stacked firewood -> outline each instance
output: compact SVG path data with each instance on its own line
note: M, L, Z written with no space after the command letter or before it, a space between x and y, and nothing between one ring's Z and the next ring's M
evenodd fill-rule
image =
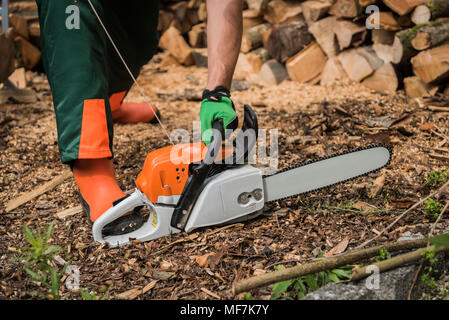
M236 77L272 84L277 84L288 78L301 83L329 85L344 80L359 82L377 91L392 92L403 88L412 98L432 95L439 91L449 92L449 0L244 0L244 31L239 59L236 71ZM206 33L207 10L205 0L175 1L162 1L158 29L161 35L160 47L168 52L182 65L205 64Z
M41 59L40 42L40 30L38 20L37 6L35 1L16 1L9 4L9 17L10 29L3 32L0 26L0 83L9 78L17 86L21 88L26 86L25 75L25 70L30 70L36 67L39 63ZM15 70L14 75L10 75Z

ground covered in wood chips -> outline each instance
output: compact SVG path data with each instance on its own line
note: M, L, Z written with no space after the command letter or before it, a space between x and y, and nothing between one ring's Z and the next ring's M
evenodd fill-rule
M429 172L443 170L449 159L448 113L430 111L421 102L407 98L402 92L395 94L375 93L359 85L340 84L329 87L309 86L287 81L278 86L265 87L240 80L234 82L233 99L239 111L245 103L251 104L257 112L260 128L279 130L279 170L298 162L372 144L383 143L392 147L394 153L391 163L379 172L321 191L267 205L264 215L251 221L222 228L202 228L189 235L184 233L169 236L146 243L135 243L119 248L110 249L93 241L91 228L83 212L60 219L56 213L79 205L75 182L70 178L52 190L7 213L5 207L7 202L53 178L67 169L59 160L55 120L49 87L44 75L36 75L32 81L39 98L36 104L21 105L10 103L0 107L0 298L31 299L31 291L40 289L22 270L22 262L9 260L17 256L18 248L26 244L22 231L23 225L46 227L52 220L56 220L51 243L65 248L64 258L80 268L81 288L102 293L112 284L108 298L161 299L234 299L230 290L234 281L273 270L278 265L291 266L309 261L322 252L328 252L345 239L349 240L348 250L375 236L408 207L431 191L423 185ZM139 80L147 95L161 110L163 121L169 132L177 128L192 130L192 122L199 119L200 97L207 78L207 69L166 65L163 54L159 54L143 70ZM148 152L170 144L160 127L147 124L125 125L116 124L115 129L115 161L118 178L123 190L131 190ZM421 210L415 210L397 223L391 230L371 244L393 241L407 231L426 235L433 223ZM251 291L253 298L270 299L271 286ZM62 286L61 298L82 299L79 293ZM128 100L143 101L135 88L128 96ZM449 218L443 217L436 231L448 228ZM203 263L208 254L212 258ZM445 194L439 201L445 203Z

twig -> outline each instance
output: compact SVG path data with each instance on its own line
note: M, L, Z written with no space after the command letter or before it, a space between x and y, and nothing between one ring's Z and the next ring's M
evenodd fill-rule
M360 249L364 247L368 244L380 237L382 235L392 227L401 219L407 214L423 203L423 202L432 197L436 194L441 192L443 190L449 185L449 181L442 186L437 190L421 200L417 202L412 206L396 218L392 223L382 230L379 234L372 238L366 241L357 247L356 248L356 249Z
M45 183L37 188L25 193L18 197L9 201L6 206L6 212L9 212L38 196L39 196L54 188L63 182L67 179L73 175L70 171L66 171L50 181Z
M429 249L433 250L437 252L448 250L449 248L441 247L437 249L433 246L429 247L423 248L407 253L396 256L392 258L375 263L361 268L354 272L351 278L351 281L356 281L364 278L372 274L368 271L370 267L375 266L378 268L379 272L387 271L401 265L419 260L422 257L422 253Z
M221 297L218 295L207 289L203 287L202 286L201 291L202 291L211 296L219 300L221 300Z
M233 287L233 293L238 294L255 288L272 284L278 282L287 280L309 274L314 274L321 271L332 269L357 262L378 255L380 249L383 248L391 252L402 250L408 250L426 246L426 240L412 240L408 241L403 241L381 245L361 250L353 251L337 257L335 256L327 258L301 265L260 275L245 279L236 283Z

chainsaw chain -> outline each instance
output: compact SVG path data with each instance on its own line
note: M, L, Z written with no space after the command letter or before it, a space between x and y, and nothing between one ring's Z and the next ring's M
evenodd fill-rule
M263 179L269 177L294 169L314 163L347 154L365 150L370 149L381 147L386 148L389 152L389 158L386 164L381 167L348 179L340 181L336 183L315 189L305 192L266 202L266 203L270 203L284 200L299 196L300 195L306 195L313 192L326 189L330 187L344 183L372 173L376 172L385 167L391 162L392 153L392 149L391 147L381 143L378 144L365 146L335 154L327 156L320 157L315 159L308 160L305 162L294 164L281 170L269 175L263 175Z

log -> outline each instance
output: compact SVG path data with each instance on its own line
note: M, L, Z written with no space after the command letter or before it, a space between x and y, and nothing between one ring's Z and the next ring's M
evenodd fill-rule
M367 6L375 4L378 1L376 0L360 0L358 1L359 5L359 6L363 7L367 7Z
M174 13L176 19L180 22L181 22L186 19L187 7L188 3L185 1L179 1L179 2L172 4L165 8L169 9L169 10Z
M347 20L339 20L336 24L335 32L339 46L340 51L351 46L357 47L364 42L367 34L365 26L360 26Z
M27 69L33 69L39 62L41 58L41 54L40 50L23 37L17 36L15 39L16 49L18 50L20 57L20 65L25 67Z
M358 16L359 14L359 10L358 1L356 0L337 0L331 7L329 11L330 14L339 17L350 18L354 18Z
M264 48L259 48L247 54L246 55L248 62L251 66L253 71L256 73L260 72L261 69L264 63L271 59L271 57L267 50Z
M198 9L202 1L203 0L190 0L188 3L187 7L190 9Z
M420 78L416 76L411 76L413 77L408 77L404 78L404 83L405 91L407 95L413 98L421 98L427 96L431 96L435 95L438 90L438 86L431 85L427 84L420 79Z
M23 1L19 2L11 2L9 5L10 12L19 12L23 13L28 12L37 12L38 9L35 1Z
M268 39L271 33L271 29L272 28L268 29L262 32L261 35L263 45L265 48L267 41L268 43Z
M203 48L207 46L207 41L206 26L205 22L200 24L194 25L190 31L188 33L188 37L190 46L194 48Z
M325 65L321 75L321 79L320 84L323 85L330 85L336 82L341 80L348 79L348 77L343 68L340 62L337 57L331 57L333 58L329 58Z
M255 73L255 70L253 69L253 65L250 61L247 54L240 53L237 62L235 69L234 76L235 79L247 79L247 78Z
M262 38L261 33L271 28L271 26L269 23L265 23L251 28L244 31L242 36L241 51L242 52L246 53L258 48L262 46Z
M426 5L429 9L431 14L432 20L441 17L448 17L449 15L449 1L445 0L430 0L432 1L426 3Z
M242 280L233 285L233 293L236 294L260 287L310 274L314 274L326 270L334 269L342 266L356 263L379 255L380 249L384 249L390 252L426 247L427 243L426 239L414 240L402 241L394 243L390 243L356 251L354 250L342 255L325 258L305 264L268 273Z
M383 92L392 93L396 91L398 87L398 78L394 68L391 63L386 63L380 67L376 70L375 70L373 74L362 81L363 85L369 88L379 92Z
M264 83L268 85L276 85L280 83L288 77L287 71L286 71L284 66L280 63L273 59L267 62L263 65L259 74L258 75L259 79Z
M317 21L310 25L309 31L314 37L317 42L328 57L332 57L337 55L339 51L338 49L338 45L334 31L337 23L337 17L332 16Z
M441 44L449 40L449 22L444 23L440 22L433 22L419 29L416 33L415 37L411 41L413 48L417 50L425 50L430 48Z
M10 75L8 79L18 88L21 89L23 89L27 87L27 84L25 72L25 68L21 67L23 68L18 68Z
M380 12L378 13L374 13L370 15L367 19L368 21L371 25L376 25L374 24L379 23L379 27L384 30L391 31L398 31L402 29L396 18L393 16L392 12Z
M208 67L208 49L206 48L204 49L194 49L192 53L193 58L194 62L195 67L206 68Z
M444 45L420 52L417 56L413 57L411 61L415 75L419 76L425 83L429 83L441 80L449 76L449 44Z
M199 21L206 21L207 19L207 9L206 2L202 2L199 6L198 11L198 17Z
M344 70L351 80L359 82L373 73L374 69L364 56L360 55L358 50L354 49L350 49L343 52L338 55L338 58Z
M295 20L299 16L300 16L302 12L301 3L297 2L289 2L282 0L274 0L269 2L266 8L264 16L265 20L272 24L279 24Z
M416 25L418 25L429 22L431 19L431 13L429 9L426 5L421 5L416 7L411 15L411 21Z
M373 70L377 70L378 69L384 65L384 63L382 59L378 57L372 46L367 46L357 49L357 53L366 59L368 63L369 63Z
M250 28L264 23L264 21L263 17L259 15L256 11L252 10L244 10L242 15L243 17L243 30L246 30Z
M445 90L443 92L444 94L449 95L449 82L446 86Z
M413 10L416 6L423 4L429 1L430 0L382 0L388 7L399 15L402 16L407 14Z
M28 28L30 40L34 45L40 48L40 26L39 22L35 21L28 24Z
M307 23L309 24L318 20L325 16L328 12L332 5L332 3L328 2L324 2L312 0L304 1L301 5L303 15Z
M14 14L10 14L9 17L11 26L13 27L16 32L24 38L28 40L29 40L28 21L22 16Z
M267 40L265 47L270 55L278 61L284 63L292 56L308 45L314 40L312 35L309 32L306 22L303 19L298 21L278 26L272 28Z
M396 60L395 51L395 47L393 46L383 44L379 43L375 43L372 47L374 51L379 58L383 60L384 63L390 63L388 62L397 63L399 62Z
M371 30L371 37L374 44L392 45L394 41L395 33L394 31L389 31L381 29L375 29Z
M0 60L0 83L8 79L14 70L14 62L15 52L14 41L5 33L0 33L0 51L2 56Z
M417 31L417 27L414 28L403 30L397 33L396 34L392 49L393 51L393 63L397 64L404 61L408 61L412 57L418 52L413 48L411 44L411 40L416 36Z
M326 56L320 47L315 41L307 47L288 60L286 63L287 72L292 80L298 82L303 83L310 82L319 77L324 68L327 60Z
M248 7L250 10L254 10L258 15L262 14L262 13L267 7L269 0L246 0Z
M165 31L161 37L159 42L159 46L163 49L168 51L172 55L181 63L184 65L193 65L194 63L192 54L192 50L186 42L177 28L171 26Z
M413 26L414 25L409 15L405 15L403 16L399 16L397 19L398 24L402 27L400 28L408 28Z
M166 11L164 10L160 10L159 12L158 21L158 25L157 29L160 34L163 34L173 23L174 20L175 22L175 16L173 12Z

